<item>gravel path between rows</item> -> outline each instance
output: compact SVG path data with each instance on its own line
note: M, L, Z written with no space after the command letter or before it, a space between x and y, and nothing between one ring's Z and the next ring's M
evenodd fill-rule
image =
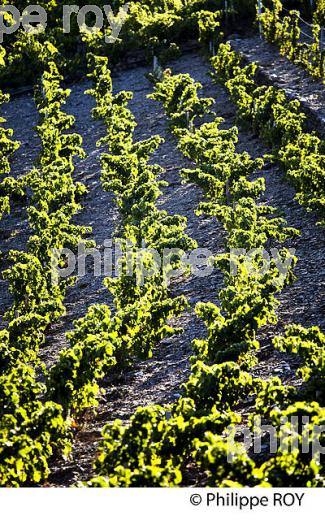
M162 342L157 348L151 360L137 363L126 373L116 374L103 384L106 393L101 397L97 414L85 416L75 439L73 455L69 461L54 460L48 485L67 486L90 477L100 431L104 424L117 418L127 421L138 406L156 403L170 403L178 398L181 384L188 378L192 339L205 336L204 326L195 316L193 310L184 314L176 323L185 327L182 335ZM281 374L286 381L295 381L296 358L275 352L270 343L271 335L282 331L285 323L294 322L307 326L318 325L325 329L324 235L324 231L316 226L316 216L307 213L294 201L294 191L277 167L266 167L263 171L267 186L265 201L279 208L290 225L302 230L302 236L293 243L300 261L296 270L297 282L280 295L279 322L276 327L265 327L260 336L262 344L259 363L254 370L254 374L264 377ZM190 184L182 184L179 175L180 169L190 165L176 149L177 142L171 135L161 106L145 97L153 89L145 76L150 70L145 67L140 67L114 75L115 90L132 90L135 96L130 105L138 123L135 139L144 139L156 133L166 139L154 156L154 161L166 168L162 178L170 182L159 200L160 206L172 214L179 213L188 217L188 234L198 241L199 247L207 247L214 255L223 250L223 231L218 223L209 218L195 216L194 210L202 199L200 188ZM92 226L97 248L102 252L105 240L112 238L119 220L112 193L103 191L100 182L99 151L94 144L104 133L103 125L92 120L90 114L93 103L91 98L82 94L90 86L87 81L72 86L72 92L65 110L77 117L76 130L83 136L87 159L77 162L75 179L84 181L90 191L84 199L84 208L76 218L77 223ZM88 264L87 274L66 295L67 316L50 329L42 355L48 365L52 364L66 344L65 332L71 329L73 320L84 315L90 304L107 303L112 306L112 299L102 283L103 277L93 277L91 264ZM31 128L38 118L31 97L25 95L13 100L6 109L7 125L14 128L16 138L24 142L24 154L17 152L14 164L14 174L29 168L37 155L37 140ZM235 124L235 108L230 102L224 89L213 84L208 75L209 67L206 60L196 53L185 55L171 65L174 73L187 72L203 84L203 94L216 98L215 111L226 120L226 126ZM217 301L217 294L223 283L222 274L216 270L207 278L194 277L173 281L171 293L187 295L192 307L199 301ZM0 249L24 248L28 234L24 208L18 203L10 216L1 223L0 236L7 232ZM257 137L246 130L241 130L238 151L248 151L254 158L270 152ZM10 301L6 283L0 282L0 316Z

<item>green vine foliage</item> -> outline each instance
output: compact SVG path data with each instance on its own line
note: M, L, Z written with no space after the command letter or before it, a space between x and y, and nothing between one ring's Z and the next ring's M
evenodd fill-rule
M283 90L274 87L258 86L256 79L257 65L253 64L245 67L240 65L242 59L228 44L221 44L217 56L212 59L212 64L215 70L214 78L226 86L232 100L237 106L240 119L251 125L256 133L260 134L273 148L275 157L283 167L296 189L297 193L296 197L299 203L304 205L309 210L316 210L321 218L320 223L324 224L324 142L313 133L306 132L304 125L306 117L300 109L300 103L296 100L289 100Z
M12 195L12 190L8 189L8 188L12 182L12 178L7 176L11 171L10 160L15 151L20 147L20 143L11 139L14 130L3 127L7 120L0 116L0 221L5 215L10 213L10 195ZM4 48L0 45L0 72L5 66L5 62L6 54ZM0 89L0 109L4 104L8 103L10 99L9 95L4 93ZM2 179L4 175L6 179Z
M288 15L283 16L283 2L280 0L271 0L271 5L264 8L262 13L259 17L263 37L270 43L275 44L279 47L280 54L287 57L294 62L302 66L314 77L325 81L325 70L324 66L325 54L325 50L322 46L321 41L321 31L324 31L324 25L321 13L321 7L322 3L321 1L313 15L312 42L309 39L305 42L301 39L302 33L300 20L301 12L293 9Z
M55 60L63 72L70 77L78 77L87 70L86 49L91 49L96 56L109 56L112 64L125 61L126 57L143 55L152 60L154 55L162 65L179 54L181 44L191 39L199 39L205 45L213 45L219 41L224 28L230 29L230 23L234 25L243 20L253 23L255 12L254 0L237 0L236 7L231 13L231 18L226 16L224 0L148 0L144 2L132 1L128 3L128 11L120 10L127 2L117 0L111 2L114 20L121 23L121 30L116 40L111 27L105 15L102 29L86 32L80 30L75 13L71 16L69 33L63 32L63 8L70 4L66 1L52 0L46 3L40 0L38 4L45 8L48 16L46 31L38 33L26 32L21 29L10 35L5 35L4 43L8 56L7 66L0 74L2 81L11 85L32 84L43 72L43 60L48 58L43 49L48 46L56 53ZM28 4L24 1L16 0L12 2L21 12ZM108 4L102 0L95 0L95 5L102 9ZM90 14L86 19L86 23L92 28L95 18ZM80 8L87 4L83 1L77 3Z
M185 296L170 297L168 288L170 275L173 270L182 267L182 259L171 257L168 270L158 264L153 249L161 258L165 248L188 251L196 247L196 242L185 234L186 219L178 215L171 216L156 207L156 202L163 182L157 179L163 170L156 164L149 164L150 157L163 140L157 135L143 141L134 143L133 134L136 124L127 104L131 98L131 93L122 91L114 95L108 59L89 54L88 58L91 71L89 75L93 82L93 87L86 92L97 100L92 116L105 122L106 134L97 144L106 146L107 151L101 154L103 188L113 191L122 219L118 237L121 249L118 277L105 279L105 285L114 297L115 312L112 317L107 306L91 307L85 317L75 324L75 331L69 335L70 346L60 353L60 358L50 371L48 381L48 395L62 404L67 411L79 412L97 403L96 397L99 391L98 381L108 374L111 367L121 368L130 365L135 358L149 359L161 340L181 331L170 324L171 319L180 315L187 305Z
M0 345L1 371L0 396L2 414L0 420L0 486L16 486L37 484L46 479L49 473L49 460L56 452L67 456L71 447L71 420L67 417L59 403L45 397L47 387L39 382L40 372L47 373L39 357L39 352L45 340L45 335L49 326L65 313L64 298L67 286L74 281L72 277L55 284L52 279L51 258L51 248L74 247L90 229L74 225L70 222L80 208L80 198L86 191L83 185L74 183L72 176L74 169L73 158L77 155L84 156L79 135L69 133L75 119L65 114L61 109L69 93L60 87L61 78L54 62L49 59L35 97L40 116L40 121L37 129L42 145L38 168L17 180L21 190L31 189L32 196L28 210L28 220L33 233L29 238L26 251L13 251L9 253L10 268L3 272L3 278L9 281L9 287L15 301L5 315L9 325L1 332Z
M310 433L316 435L313 427L323 422L323 412L317 403L300 402L297 398L300 394L296 388L284 386L279 378L272 378L266 381L257 378L247 371L254 363L254 350L259 347L255 334L267 321L276 322L276 305L275 294L293 280L292 268L283 278L273 262L261 277L261 258L257 252L254 275L245 269L244 259L240 257L236 275L229 274L229 253L214 259L225 274L225 289L221 292L222 308L210 303L198 304L197 313L205 322L209 338L194 341L195 354L191 360L191 373L177 402L171 405L139 408L125 427L119 420L107 425L104 429L94 470L97 476L88 482L78 485L90 487L123 487L151 486L172 487L186 484L189 470L195 470L208 485L225 487L234 486L277 486L291 483L290 467L295 469L294 485L314 486L324 473L323 465L316 463L312 453L304 455L301 449L302 438L298 431L298 448L291 452L280 427L282 420L286 425L292 416L305 414L310 420ZM264 191L264 178L250 181L250 176L263 167L263 160L254 161L246 154L238 154L235 149L237 141L237 128L223 129L221 119L196 127L197 118L211 114L209 101L202 110L205 101L198 97L198 85L189 77L185 78L191 94L187 99L188 119L179 117L183 100L182 77L173 77L169 70L162 81L157 82L153 98L162 102L171 121L171 129L179 140L179 149L195 163L195 169L182 171L185 178L200 185L206 198L198 210L217 217L223 224L227 233L226 248L242 245L251 246L270 245L273 241L281 243L298 233L285 225L285 220L275 215L275 209L258 204L258 198ZM260 463L255 462L234 437L240 418L235 412L243 401L251 399L256 403L256 412L249 417L253 424L256 413L265 414L277 429L278 445L270 460ZM283 248L282 254L290 259L289 251ZM310 337L315 335L312 329L305 334ZM278 337L279 346L287 340Z
M298 235L274 209L261 203L265 185L262 159L253 160L248 154L237 152L238 128L228 128L212 111L213 99L199 97L200 84L187 75L174 76L169 69L156 84L152 98L163 103L181 152L193 162L193 168L181 171L183 178L201 186L204 199L197 210L218 220L225 230L225 253L210 260L224 273L224 287L219 294L219 304L199 303L195 310L207 328L206 338L194 340L189 377L176 403L163 406L155 405L138 409L126 426L117 420L104 428L94 468L97 477L80 486L96 487L133 486L177 486L187 483L189 471L194 469L202 481L211 486L317 486L324 478L324 463L310 451L304 454L301 424L307 417L310 437L317 439L317 427L324 425L323 396L316 383L323 378L324 336L316 327L307 329L291 324L283 336L274 338L275 347L297 355L301 365L298 374L303 380L302 387L285 386L279 378L263 380L252 374L259 345L258 334L264 325L277 323L277 294L294 280L295 260L285 243ZM105 123L106 134L99 144L106 147L101 157L103 189L112 190L121 215L121 223L117 231L122 253L117 278L106 278L105 285L114 297L114 313L105 305L92 305L67 336L69 344L49 370L45 369L39 356L48 327L64 313L64 298L67 285L74 282L74 277L51 284L50 248L74 247L81 241L93 245L86 237L92 230L71 224L87 189L73 180L75 156L83 156L81 137L70 132L75 120L61 110L70 92L61 87L62 80L50 49L45 55L42 80L35 94L40 116L38 128L42 149L38 167L20 180L19 189L33 188L28 215L32 233L26 252L10 252L11 268L4 273L15 301L7 313L8 325L0 334L0 486L34 485L45 481L49 473L49 459L57 453L67 456L71 447L74 419L88 408L97 406L101 380L115 370L130 366L136 358L146 359L152 356L160 341L181 331L171 324L189 304L184 296L172 296L168 286L174 268L184 268L183 259L171 257L168 270L157 264L153 249L160 254L167 247L190 251L198 245L186 233L186 218L160 210L157 201L164 183L160 179L163 170L151 160L162 140L158 135L137 143L134 139L135 120L127 105L133 95L129 92L114 93L107 58L88 55L92 87L88 92L97 101L92 115ZM322 179L323 144L318 137L304 132L304 118L297 102L287 100L282 91L258 86L255 81L256 66L242 67L240 57L227 45L221 47L213 62L218 80L226 84L243 120L248 121L274 148L274 153L295 183L300 201L310 209L322 210L322 195L318 191ZM277 449L267 460L253 460L236 436L242 406L254 402L256 410L248 417L251 425L259 413L268 418L277 430ZM265 267L262 249L281 246L279 255ZM284 434L292 427L291 417L298 417L298 429L289 437ZM256 251L248 264L242 248ZM290 266L284 275L276 259ZM143 248L140 267L138 249Z
M286 328L286 335L274 338L274 346L280 350L294 354L297 354L304 364L298 369L297 374L300 378L301 376L306 383L306 393L309 399L316 399L323 406L325 397L322 383L325 377L324 349L325 345L325 337L318 327L314 327L307 329L299 325L291 325Z

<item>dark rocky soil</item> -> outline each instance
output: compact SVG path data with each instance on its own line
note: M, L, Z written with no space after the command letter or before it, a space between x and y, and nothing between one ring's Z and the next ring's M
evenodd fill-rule
M105 423L117 418L127 421L138 406L156 403L168 403L178 398L181 385L189 375L189 360L192 339L204 336L204 326L195 316L193 308L198 301L217 301L218 292L223 283L221 273L215 270L210 277L178 279L172 283L171 293L185 293L193 309L176 321L184 327L183 335L162 342L157 348L151 361L137 362L127 373L117 374L105 382L97 414L85 416L75 439L73 452L70 461L54 460L49 485L67 486L91 476L91 470L101 429ZM282 331L285 324L295 322L306 326L319 325L325 331L324 230L316 226L316 216L307 213L294 200L294 191L278 168L266 166L262 173L266 179L265 201L279 208L291 225L301 230L301 237L290 245L295 248L299 261L296 271L298 281L279 296L279 322L277 326L264 328L260 335L262 346L259 363L254 370L255 374L265 378L271 375L280 375L287 381L295 381L295 372L298 362L295 358L275 352L270 341L274 334ZM114 79L115 90L133 90L134 98L130 105L138 123L136 138L143 139L155 133L162 135L166 140L156 153L154 160L165 168L163 178L169 182L158 203L170 213L186 215L188 222L188 233L197 240L199 247L206 247L214 254L223 251L223 231L216 221L194 215L194 210L202 199L202 193L195 185L182 184L179 174L180 169L189 164L176 149L177 143L168 130L167 122L160 105L146 98L152 87L145 77L149 69L141 67L117 74ZM103 126L91 119L92 98L82 94L90 85L86 82L71 86L72 91L66 110L76 116L76 129L83 137L87 158L76 164L76 179L85 182L90 191L84 200L84 210L75 218L78 224L91 225L98 250L103 251L104 241L112 238L119 219L112 194L103 191L100 182L99 150L95 146L95 141L104 134ZM77 285L69 290L66 298L67 316L50 330L42 356L48 365L53 363L61 349L66 346L65 332L71 329L73 320L84 315L90 304L97 303L112 303L110 295L103 286L103 277L94 277L90 262L86 276L78 280ZM25 143L14 162L14 173L17 174L30 168L38 152L38 143L31 129L38 118L31 97L25 95L13 100L6 109L7 124L15 129L15 137ZM197 54L187 54L171 65L174 72L188 72L203 85L203 94L216 98L215 111L226 120L226 126L235 124L235 108L230 102L224 89L211 83L208 73L209 67L206 60ZM1 250L25 247L28 231L25 208L17 204L10 215L0 224ZM246 130L241 129L238 150L247 151L254 157L270 152L258 138ZM6 284L1 280L0 291L0 312L1 316L10 303Z

